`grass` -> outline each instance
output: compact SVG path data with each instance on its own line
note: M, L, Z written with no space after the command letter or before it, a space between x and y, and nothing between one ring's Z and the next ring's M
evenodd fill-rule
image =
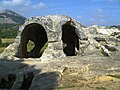
M6 47L0 47L0 53L2 53Z
M35 46L35 44L31 41L29 41L27 45L27 52L30 52ZM40 54L42 54L47 47L48 46L48 42L47 41L40 51Z
M15 39L13 38L3 38L2 40L2 44L0 44L0 53L2 53L6 47L10 44L14 42Z
M41 55L47 47L48 46L48 42L47 41L40 51Z
M28 44L27 45L27 52L30 52L34 47L35 46L33 42L29 40Z
M13 43L15 39L13 38L3 38L2 41L2 43Z
M3 38L2 40L2 44L0 44L0 53L2 53L6 47L10 44L14 42L15 39L13 38ZM27 45L27 51L30 52L34 47L35 46L33 42L31 41L29 41ZM43 52L46 48L48 45L48 41L43 47L40 52L40 53L44 53Z
M10 44L14 42L15 39L13 38L3 38L2 40L2 44L0 44L0 53L2 53L6 47ZM27 45L27 49L29 53L34 47L35 46L33 42L31 41L29 41Z

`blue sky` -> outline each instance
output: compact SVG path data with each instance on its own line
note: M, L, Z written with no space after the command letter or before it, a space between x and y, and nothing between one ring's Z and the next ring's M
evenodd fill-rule
M120 25L120 0L0 0L0 10L7 9L13 10L14 11L20 14L21 14L26 17L40 16L54 14L61 14L68 15L77 20L82 24L85 25L95 25L93 24L102 25Z

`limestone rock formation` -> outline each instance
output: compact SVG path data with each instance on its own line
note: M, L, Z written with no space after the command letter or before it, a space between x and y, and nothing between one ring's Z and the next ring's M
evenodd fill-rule
M112 50L112 52L113 51L120 50L119 45L120 47L120 40L119 36L120 30L119 30L116 28L110 28L104 27L93 25L94 26L87 27L87 31L88 30L90 34L88 34L88 38L90 42L93 41L92 43L94 47L95 45L96 48L101 50L101 53L103 53L103 55L108 56L112 55L111 54L111 50L112 49L114 48L114 50Z
M18 36L16 38L15 42L6 48L6 49L1 55L1 56L6 57L11 56L15 56L19 58L39 58L43 60L54 58L69 56L73 56L76 55L79 50L79 40L82 39L86 39L87 37L86 33L84 30L84 26L80 24L76 21L67 16L61 15L55 15L51 16L52 15L48 16L33 17L29 19L20 27ZM29 53L27 49L27 44L29 40L33 42L35 45L35 46ZM44 51L43 48L46 44L46 48Z
M73 90L77 89L84 90L89 90L100 88L104 88L107 90L119 90L120 86L119 84L120 82L120 56L119 58L120 52L119 52L111 57L106 57L96 56L98 57L92 56L83 56L67 57L59 59L56 59L48 61L42 61L33 59L19 60L16 61L12 60L0 60L0 89L6 89L19 90L23 89L30 90L59 90L57 89L64 90L69 90L69 89Z
M102 89L107 90L119 90L120 86L119 84L120 82L120 31L115 28L108 29L110 28L95 26L85 27L78 22L71 18L67 16L61 15L51 15L47 16L33 17L27 20L22 26L20 26L18 35L16 38L14 43L9 45L0 56L0 89L6 89L21 90L21 89L30 90L84 90ZM29 52L27 49L29 41L34 42L34 46Z
M25 23L21 26L20 26L18 35L16 38L15 42L7 47L0 57L3 58L11 57L24 58L38 58L41 60L49 60L53 58L58 58L67 56L86 55L100 55L109 56L111 55L111 51L115 51L119 50L118 45L119 47L120 39L120 32L118 29L112 28L111 29L104 27L94 26L86 27L81 24L73 19L67 16L61 15L51 15L47 16L33 17L31 18L26 20ZM27 50L27 45L29 41L32 41L34 44L35 45L33 49L30 51Z

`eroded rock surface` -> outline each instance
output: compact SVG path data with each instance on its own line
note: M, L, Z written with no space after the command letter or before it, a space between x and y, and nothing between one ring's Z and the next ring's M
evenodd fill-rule
M100 56L104 55L105 56L110 56L111 54L111 52L120 50L119 48L120 42L120 32L119 30L115 28L111 28L95 26L86 27L81 24L73 19L67 16L61 15L51 15L47 16L33 17L31 18L26 20L26 22L19 28L19 32L14 43L8 46L0 56L2 58L16 57L21 58L38 58L41 60L49 60L55 58L59 58L67 56L86 55L96 54ZM27 45L29 41L31 41L35 44L34 48L30 51L28 53L27 46Z
M86 32L84 30L83 25L82 25L73 19L70 18L70 17L62 15L53 15L48 16L34 17L29 19L20 27L18 35L16 38L15 42L6 48L6 49L1 55L2 58L6 57L13 56L11 57L15 56L19 58L39 58L43 60L54 58L58 57L56 58L68 56L72 56L76 55L79 50L79 40L82 39L87 38ZM28 53L27 47L28 41L32 41L35 45L35 47L29 52ZM43 49L45 45L46 45L46 49Z
M48 16L33 17L29 19L20 27L18 35L14 43L8 46L0 56L0 89L13 89L18 90L22 89L31 90L84 90L95 90L99 89L106 90L119 90L120 86L119 84L120 82L120 31L115 28L110 28L95 26L86 27L82 25L78 22L71 18L67 16L59 15L50 15ZM32 50L28 52L27 47L27 42L32 41L35 45Z
M41 90L45 90L50 89L54 90L61 89L59 90L73 89L71 90L78 89L85 89L87 90L92 89L103 88L103 87L107 90L111 90L116 89L116 90L120 88L119 84L120 82L120 56L119 58L120 51L119 53L114 55L111 57L102 57L98 56L98 57L90 55L88 56L82 56L67 57L59 59L56 59L48 61L43 61L31 59L21 60L14 61L10 60L1 60L0 63L0 83L1 89L15 89L19 90L20 89ZM13 75L14 77L11 76L11 79L9 79L10 75ZM4 79L4 84L3 82Z

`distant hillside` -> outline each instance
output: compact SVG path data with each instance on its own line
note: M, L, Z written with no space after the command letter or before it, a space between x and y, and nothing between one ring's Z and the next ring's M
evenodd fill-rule
M18 30L20 24L0 24L0 38L15 38L17 36Z
M5 10L0 11L0 24L23 24L26 18L25 17L10 10L7 9Z
M24 23L26 18L25 17L21 15L16 13L16 12L6 9L7 10L4 10L0 11L0 37L3 38L15 38L17 36L19 25L23 24Z

